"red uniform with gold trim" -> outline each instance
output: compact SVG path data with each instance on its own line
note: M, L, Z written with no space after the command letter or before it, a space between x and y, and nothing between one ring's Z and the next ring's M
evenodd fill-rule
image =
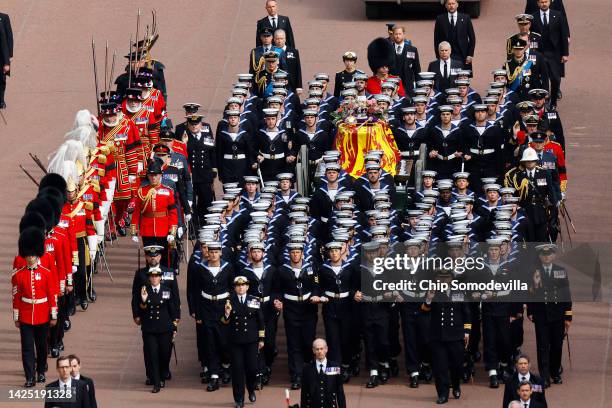
M45 252L42 257L39 258L39 264L50 270L51 281L53 282L53 286L56 291L55 293L56 299L63 294L63 288L61 281L60 272L57 262L53 246L53 243L49 243L49 238L47 238L45 242ZM13 272L14 272L27 266L26 259L18 255L14 257L13 266ZM51 246L51 250L47 249ZM64 277L64 285L65 283L65 275Z
M51 233L61 238L62 251L67 267L70 267L70 271L67 275L67 284L72 285L72 279L71 274L73 265L78 265L78 247L75 234L68 217L61 213L59 224L55 227L54 227Z
M132 217L132 234L135 235L140 231L140 235L144 237L165 237L176 232L178 225L178 218L175 197L172 189L161 184L156 186L148 185L139 188L136 197L134 201L135 207Z
M129 179L129 175L138 176L144 169L145 157L137 127L130 119L122 115L115 127L107 127L101 120L98 135L100 143L109 147L110 151L107 157L105 176L117 179L115 190L114 200L129 200L132 194L131 185Z
M133 113L129 112L127 108L127 100L124 100L121 107L124 114L135 123L138 129L144 152L147 159L151 158L152 147L159 142L160 126L160 122L155 120L154 112L150 111L148 106L142 106L137 112Z
M88 209L87 203L81 199L77 199L73 202L66 202L62 210L62 214L68 218L70 224L70 228L72 228L76 239L77 239L89 236L95 236L96 232L93 223L93 214L92 210Z
M185 158L188 162L188 152L186 143L183 142L175 139L176 140L173 140L171 145L170 147L173 152L180 154L185 157Z
M32 270L27 267L21 267L14 272L11 279L12 283L12 293L13 319L21 323L31 325L38 325L46 323L50 320L56 320L58 312L55 289L50 269L38 263Z
M143 101L142 106L150 115L149 119L148 132L151 146L159 142L160 129L162 121L167 118L166 107L166 103L162 93L158 89L152 88L151 89L149 96ZM125 104L125 100L122 105L122 108Z
M382 83L387 81L390 78L400 78L393 75L388 75L386 79L382 79L375 75L370 77L369 77L366 83L366 90L373 95L382 93ZM399 87L397 93L401 96L406 96L404 88L402 83L400 80Z

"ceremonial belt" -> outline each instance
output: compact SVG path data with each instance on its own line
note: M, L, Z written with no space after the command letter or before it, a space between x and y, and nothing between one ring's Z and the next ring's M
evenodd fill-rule
M162 218L167 216L169 214L166 212L156 212L148 211L150 212L145 212L141 215L142 217L157 218Z
M285 299L294 301L299 302L305 301L309 299L311 295L311 292L309 292L301 296L298 296L286 294L283 295Z
M268 302L270 300L270 296L265 296L263 297L259 297L260 302L263 303Z
M473 154L485 155L490 154L495 152L495 149L480 149L470 148L470 152L475 153Z
M455 153L452 154L448 156L443 156L438 154L438 156L436 156L437 159L445 161L451 160L457 157Z
M337 293L329 291L326 291L324 292L326 296L337 299L347 298L349 296L349 292L348 291L346 292Z
M30 304L42 304L47 302L48 301L47 297L46 297L39 299L32 299L24 297L23 298L22 296L21 301Z
M362 295L363 300L368 301L375 301L377 302L383 300L383 295L373 296Z
M274 160L279 159L281 159L285 157L285 154L283 153L275 154L271 154L261 153L262 156L266 159Z
M79 232L75 234L75 237L78 238L82 238L86 236L87 235L85 231L81 231L83 232Z
M420 292L406 291L402 291L402 293L403 293L410 297L415 298L422 298L424 295L425 297L426 292Z
M325 223L329 220L328 219L327 217L320 217L320 220Z
M509 290L503 290L505 291L501 291L495 292L495 296L499 298L499 297L503 297L511 295Z
M214 301L221 300L225 299L229 297L229 293L227 292L222 293L217 295L211 295L206 293L202 291L201 293L202 297L208 300Z
M415 151L409 150L411 151L402 151L401 154L402 155L418 156L420 153L420 151L418 150L413 150Z
M231 154L224 154L223 157L225 159L234 160L243 159L247 158L245 154L237 154L235 155ZM265 155L264 156L265 158Z

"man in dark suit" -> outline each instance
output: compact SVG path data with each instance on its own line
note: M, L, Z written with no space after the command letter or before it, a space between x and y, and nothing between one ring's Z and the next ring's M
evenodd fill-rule
M4 13L0 13L0 109L4 109L6 106L4 99L4 94L6 86L6 77L10 75L10 66L13 56L13 34L9 16Z
M475 34L470 17L466 14L458 12L458 0L445 0L445 6L448 12L439 15L436 19L434 31L434 48L437 56L439 59L439 44L444 41L450 42L452 49L452 58L460 60L466 69L472 69L472 62L474 55L476 40Z
M289 75L289 88L300 94L302 90L302 75L299 51L295 48L288 46L286 42L287 34L283 29L277 29L274 33L273 38L273 42L276 47L282 49L284 57L285 57L286 69Z
M462 69L463 65L461 61L451 58L452 52L450 43L444 41L439 44L438 49L439 59L431 62L428 67L428 72L433 72L436 74L434 78L434 89L443 92L447 89L453 87L457 76L457 70Z
M568 19L566 11L562 0L551 0L550 7L551 10L555 10L561 12L565 18L567 24L568 23ZM538 0L527 0L525 8L525 14L529 14L533 15L537 13L539 10L538 4ZM569 24L568 26L568 36L569 34Z
M84 382L71 377L71 366L68 356L60 356L56 361L56 367L59 375L59 379L46 385L47 394L44 406L46 408L91 408L88 391ZM67 397L73 393L77 396ZM56 396L64 398L51 399Z
M413 95L413 91L415 87L416 77L421 71L419 56L417 48L406 43L405 38L405 28L402 26L395 26L393 29L393 45L395 49L395 64L390 70L390 74L399 76L401 79L405 90L409 95Z
M546 408L541 402L534 399L533 396L533 385L529 382L525 381L520 383L517 391L520 398L516 400L520 403L520 408Z
M266 10L269 15L257 21L256 40L256 45L259 46L262 44L259 34L263 28L270 28L273 32L277 29L283 29L286 34L286 45L292 48L295 48L295 42L289 17L280 15L278 15L278 8L276 0L266 0Z
M305 365L303 369L302 381L301 400L300 406L304 407L321 408L331 407L344 408L346 407L345 395L343 389L343 383L340 375L341 371L340 365L327 359L328 346L324 339L318 338L313 343L313 351L315 359L312 363Z
M81 381L85 384L89 398L90 406L92 408L97 408L97 404L95 394L95 389L93 379L89 377L83 376L80 372L81 367L80 364L80 358L76 355L73 354L68 356L71 368L71 375L73 379Z
M564 74L564 64L568 62L569 58L569 27L566 19L562 12L551 9L551 0L538 0L538 11L533 14L532 30L541 34L542 38L540 51L544 56L548 63L549 73L551 84L551 90L549 103L551 107L555 107L558 99L561 79Z
M532 383L532 392L531 399L539 402L546 408L547 404L542 379L530 371L530 361L528 355L522 354L518 356L516 363L516 373L509 380L505 382L504 396L503 397L502 408L507 408L509 403L514 400L519 400L518 390L521 383L526 381Z

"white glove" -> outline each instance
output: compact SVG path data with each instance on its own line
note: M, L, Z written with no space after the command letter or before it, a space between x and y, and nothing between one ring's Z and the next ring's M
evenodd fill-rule
M97 235L97 240L98 244L101 244L104 240L104 236L102 235Z
M181 239L183 235L183 227L178 227L177 234L178 238ZM170 234L169 236L171 236ZM169 242L171 242L170 240Z
M131 240L136 243L139 243L139 237L137 235L133 235L135 236L132 236Z
M185 217L186 222L187 222L191 221L192 217L192 214L186 214Z
M93 262L96 256L97 251L95 250L90 250L89 252L90 258L90 262Z
M565 192L561 192L562 200L565 200L566 198L566 194Z
M129 178L129 183L131 184L135 183L136 180L136 176L134 175L129 175L128 180Z
M193 208L193 201L189 200L188 201L189 207L192 208Z
M78 269L79 268L75 265L73 265L72 268L72 273L76 273Z
M96 232L98 236L103 236L104 234L105 224L103 220L99 220L101 221L94 221L94 224Z
M175 235L169 234L167 237L167 242L169 243L173 243L175 239L174 236Z

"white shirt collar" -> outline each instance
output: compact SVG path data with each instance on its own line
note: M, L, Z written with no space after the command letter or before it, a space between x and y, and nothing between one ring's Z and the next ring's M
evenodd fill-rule
M320 361L321 360L316 360L316 367L317 371L319 371L321 367L321 363L323 366L323 370L325 370L327 365L327 359L325 358L324 360Z
M518 373L518 379L521 381L526 381L530 381L530 372L528 372L528 373L524 375L520 373ZM525 379L523 380L523 376Z
M65 388L71 388L72 379L70 376L66 382L62 381L62 379L59 379L59 388L62 389L63 389L65 384L67 387Z
M276 20L277 26L278 24L278 15L270 16L269 14L268 18L271 23L272 23L272 19L275 18Z
M451 19L451 16L453 16L455 24L457 23L457 16L458 12L457 11L453 13L448 12L447 14L448 14L449 23Z
M161 285L161 284L156 286L152 286L152 289L155 291L159 292Z

